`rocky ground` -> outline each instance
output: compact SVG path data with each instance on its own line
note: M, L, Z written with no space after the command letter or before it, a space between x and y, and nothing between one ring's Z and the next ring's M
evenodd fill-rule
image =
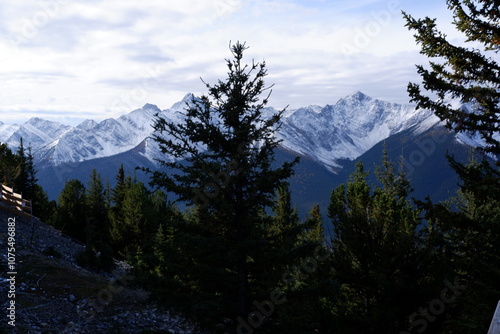
M146 291L132 288L130 284L132 278L129 273L129 267L124 263L116 262L116 267L112 273L94 273L78 266L75 262L75 255L85 247L35 218L26 219L4 211L0 206L0 253L2 260L0 275L2 317L0 319L0 333L171 333L193 334L202 333L194 323L174 312L161 309L152 303ZM8 222L15 220L15 275L7 274L12 271L8 266L8 247L10 247L7 232ZM15 301L15 323L8 324L13 318L8 318L10 301ZM16 284L10 283L13 276ZM9 296L14 291L15 297Z

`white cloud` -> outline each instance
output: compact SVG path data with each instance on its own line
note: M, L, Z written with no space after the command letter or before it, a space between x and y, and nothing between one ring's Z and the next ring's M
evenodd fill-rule
M200 77L212 84L227 73L224 59L230 57L228 41L246 41L250 48L246 54L247 60L266 61L269 73L268 84L276 83L270 103L278 107L331 103L357 89L375 96L405 102L407 81L416 77L413 64L420 59L413 38L404 26L399 10L420 10L415 1L401 0L328 1L324 0L299 1L287 0L173 0L169 2L120 0L57 0L36 2L25 0L0 4L0 112L0 121L23 120L32 115L77 121L81 119L114 117L149 103L158 104L160 108L168 108L187 92L206 93ZM434 14L432 2L424 1L421 5L430 15ZM351 53L345 48L351 46Z

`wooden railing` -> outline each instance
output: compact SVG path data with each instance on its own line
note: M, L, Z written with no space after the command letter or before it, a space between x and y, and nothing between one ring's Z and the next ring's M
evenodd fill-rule
M21 194L15 193L12 188L8 187L3 184L0 184L0 204L2 208L13 213L18 214L29 217L33 216L32 215L32 204L30 200L23 199Z

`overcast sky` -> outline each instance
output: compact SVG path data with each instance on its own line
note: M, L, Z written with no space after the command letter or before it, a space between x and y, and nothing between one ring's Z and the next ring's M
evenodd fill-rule
M268 72L267 83L275 85L269 104L277 108L333 104L340 98L359 90L373 97L393 102L408 103L406 88L409 81L419 81L413 64L426 62L415 43L412 34L404 25L401 9L419 18L426 16L437 17L439 26L452 38L456 38L444 0L194 0L18 0L0 2L0 121L7 123L21 123L34 116L74 125L89 117L98 121L124 114L149 103L156 104L162 109L168 108L189 92L199 95L207 92L199 77L210 83L225 78L227 70L224 59L230 57L229 41L245 41L249 48L246 53L246 62L266 60Z

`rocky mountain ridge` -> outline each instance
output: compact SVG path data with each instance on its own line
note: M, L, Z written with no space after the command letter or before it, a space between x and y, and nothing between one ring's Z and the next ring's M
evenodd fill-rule
M312 106L287 111L282 120L282 125L276 134L278 138L283 140L282 147L299 155L305 156L324 165L328 170L335 171L342 166L337 161L344 159L355 159L382 140L414 126L422 126L421 133L440 121L429 111L416 109L416 106L386 102L370 97L360 92L355 92L335 103L324 107ZM65 163L77 163L94 159L116 155L133 149L139 146L143 147L141 154L153 163L161 154L157 146L149 137L153 132L152 125L156 114L174 122L181 122L183 118L182 112L194 96L188 93L182 100L174 104L171 108L162 110L154 105L148 104L116 119L110 118L98 123L92 120L87 120L74 127L34 117L21 125L12 125L0 124L0 141L5 142L11 147L18 147L21 136L25 144L32 147L35 160L38 164L55 166ZM272 114L277 111L271 107L265 110L265 114Z

